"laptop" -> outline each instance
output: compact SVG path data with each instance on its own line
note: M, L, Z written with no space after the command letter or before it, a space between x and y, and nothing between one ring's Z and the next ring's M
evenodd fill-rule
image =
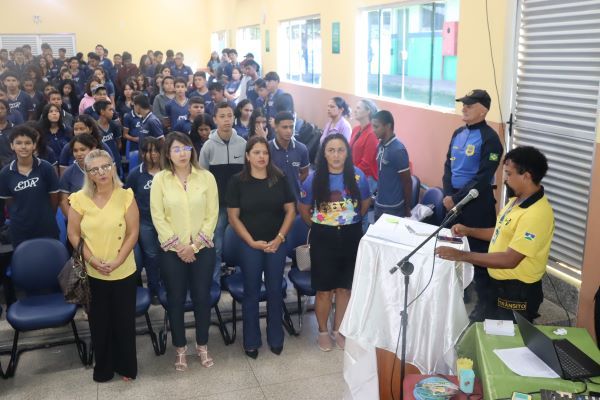
M600 365L584 353L567 339L558 339L552 340L520 314L513 311L516 320L522 337L525 344L532 352L542 360L563 379L572 380L579 380L587 378L600 376Z

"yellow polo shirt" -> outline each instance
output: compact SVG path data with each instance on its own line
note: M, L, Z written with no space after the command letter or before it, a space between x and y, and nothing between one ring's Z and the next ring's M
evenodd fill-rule
M542 189L519 205L515 204L516 198L512 198L499 214L488 252L503 252L510 248L526 257L513 269L500 269L488 268L489 275L493 278L499 280L517 280L527 283L533 283L539 281L545 272L554 231L554 217L552 208Z
M212 239L218 218L219 206L218 190L215 179L210 171L193 168L187 180L187 188L185 189L177 177L171 171L163 170L156 174L153 179L150 196L150 206L153 223L157 231L159 241L164 251L173 250L178 243L190 244L201 233Z
M102 260L111 261L116 258L125 238L126 226L125 215L127 210L134 200L134 195L131 189L116 188L113 192L110 199L103 208L99 208L83 191L79 191L69 196L70 207L82 216L80 227L82 237L95 258ZM87 273L91 277L102 280L119 280L127 277L136 272L136 267L133 249L127 257L123 264L106 276L101 274L86 262Z

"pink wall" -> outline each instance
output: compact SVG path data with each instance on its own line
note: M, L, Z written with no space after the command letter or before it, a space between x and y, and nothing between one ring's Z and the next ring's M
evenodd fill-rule
M419 177L423 183L429 186L442 186L443 165L451 136L455 129L463 124L460 116L450 112L442 112L419 107L383 101L376 101L379 108L388 110L394 114L396 134L406 146L413 166L413 174ZM291 94L294 99L296 111L300 117L318 125L321 129L327 122L327 103L330 98L337 96L344 98L353 109L360 97L328 90L286 83L282 83L281 88ZM498 132L499 124L493 123L492 127ZM499 168L500 173L497 177L497 181L501 183L501 169ZM355 121L351 121L351 125L355 125Z

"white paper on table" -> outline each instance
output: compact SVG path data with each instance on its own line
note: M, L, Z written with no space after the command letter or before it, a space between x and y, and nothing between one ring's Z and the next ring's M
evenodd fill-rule
M494 353L498 356L509 369L520 376L538 378L559 378L561 377L527 347L518 347L520 348L502 349L493 349Z

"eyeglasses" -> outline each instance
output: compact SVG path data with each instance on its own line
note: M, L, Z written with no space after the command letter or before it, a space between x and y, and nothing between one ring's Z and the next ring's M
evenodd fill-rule
M173 152L177 154L178 154L181 152L191 152L192 150L192 146L185 146L181 147L177 146L179 147L172 147L171 150Z
M103 165L98 167L92 168L87 170L88 173L94 176L100 173L100 172L105 173L111 171L113 166L112 164L105 164Z

